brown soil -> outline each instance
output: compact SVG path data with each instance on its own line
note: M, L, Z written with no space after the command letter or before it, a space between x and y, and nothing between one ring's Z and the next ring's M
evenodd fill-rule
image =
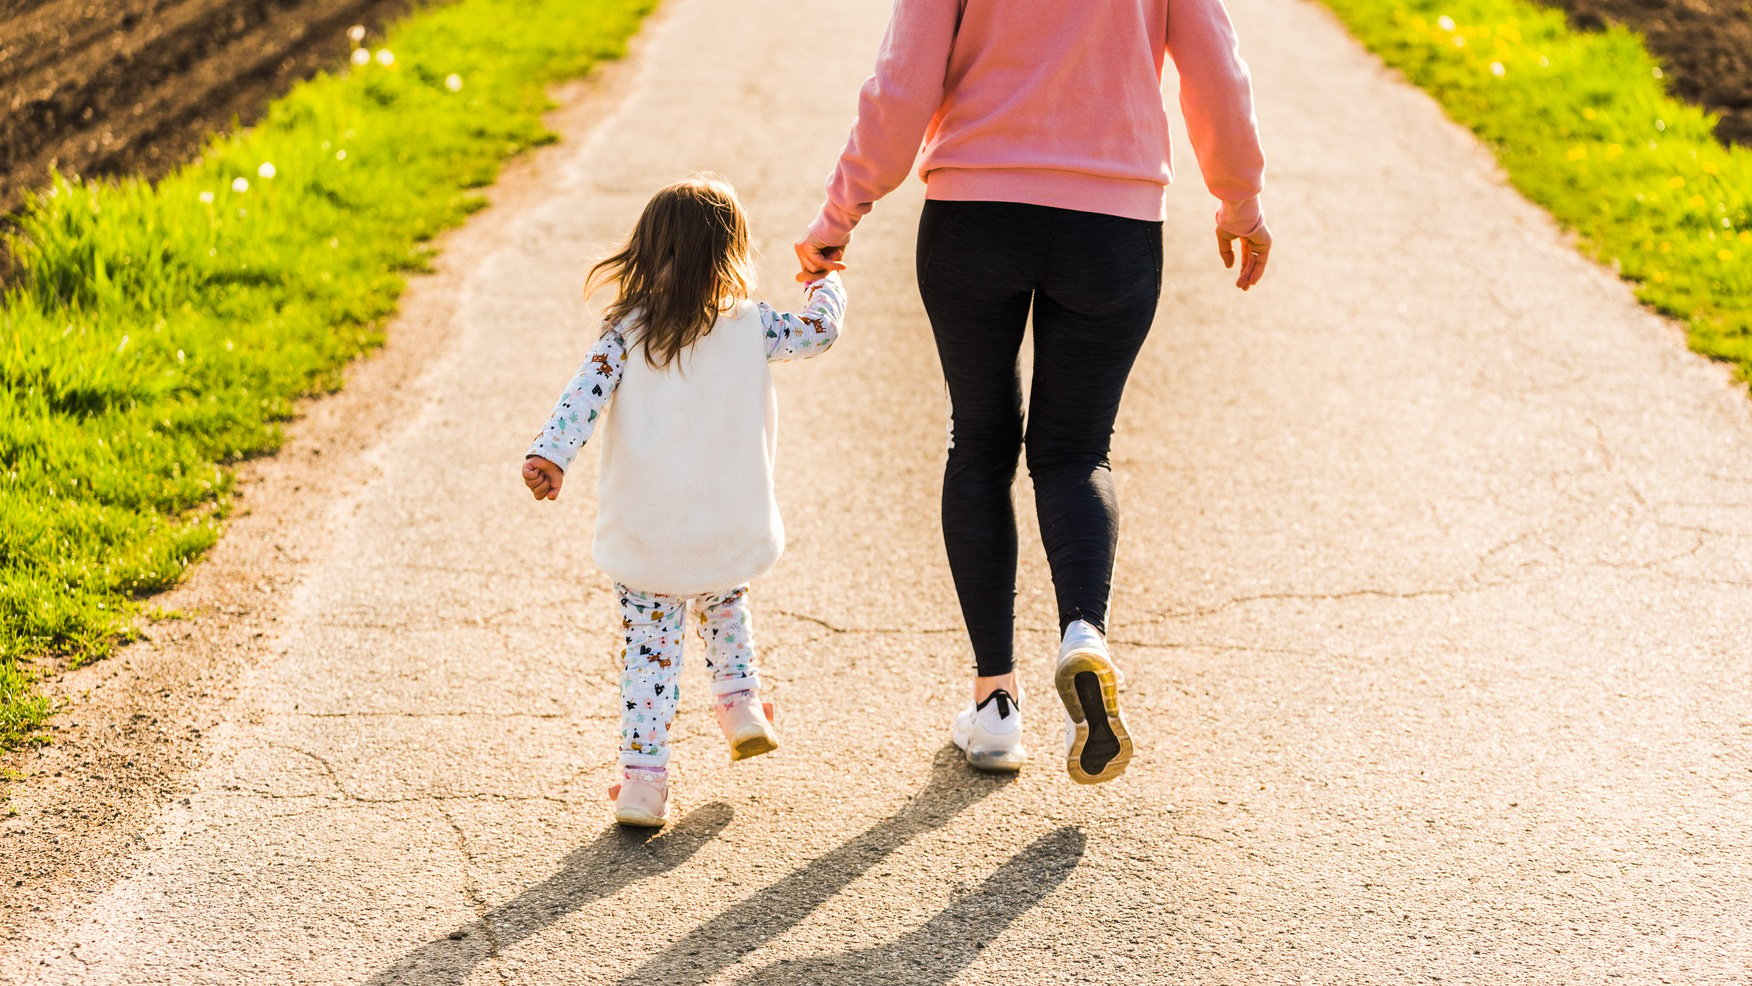
M412 5L411 0L0 0L0 215L17 209L26 191L44 186L51 168L87 176L138 172L155 177L195 155L209 134L225 129L235 119L247 124L294 81L343 64L349 52L346 29L360 23L372 30Z
M1653 54L1663 63L1670 91L1676 96L1721 115L1716 134L1725 142L1752 147L1752 0L1546 0L1566 11L1575 25L1595 29L1613 21L1643 33Z

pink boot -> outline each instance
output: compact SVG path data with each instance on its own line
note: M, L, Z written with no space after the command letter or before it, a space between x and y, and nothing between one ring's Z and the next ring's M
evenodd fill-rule
M662 827L666 821L668 790L666 769L622 766L622 781L609 787L609 796L615 803L615 816L618 823L629 826Z
M714 707L718 723L730 745L732 761L743 760L778 749L778 739L773 727L776 711L772 703L760 703L757 691L748 689L719 696Z

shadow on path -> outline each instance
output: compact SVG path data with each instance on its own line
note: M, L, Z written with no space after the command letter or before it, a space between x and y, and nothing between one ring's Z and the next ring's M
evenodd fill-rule
M1002 788L1014 778L1014 774L982 774L969 769L960 751L947 745L934 759L930 782L898 812L796 871L727 908L620 980L621 986L648 986L652 983L679 986L704 983L757 948L791 928L873 866L918 835L937 828L974 803ZM1076 853L1080 859L1082 836L1078 833Z
M595 840L570 854L556 874L482 917L424 945L368 980L369 986L418 983L427 986L461 984L482 961L500 954L505 948L540 931L589 902L613 894L630 883L668 871L682 864L726 827L734 814L728 804L714 803L703 806L659 834L613 825Z
M820 986L824 984L905 984L913 986L948 983L993 939L1062 884L1083 858L1086 836L1074 827L1065 827L1045 835L1018 853L972 891L965 893L921 927L890 943L799 961L786 960L760 968L737 982L739 986Z

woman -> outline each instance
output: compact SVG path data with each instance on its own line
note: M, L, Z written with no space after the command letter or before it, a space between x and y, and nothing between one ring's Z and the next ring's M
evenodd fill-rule
M1098 784L1122 773L1133 753L1118 707L1118 673L1104 639L1117 536L1117 510L1107 455L1124 384L1152 322L1160 291L1164 194L1171 176L1168 126L1159 91L1164 58L1171 57L1180 76L1182 110L1209 190L1220 200L1215 224L1220 256L1231 267L1240 241L1239 289L1247 290L1262 277L1270 245L1258 198L1263 170L1248 74L1222 0L898 0L874 72L862 89L858 118L827 186L827 202L796 249L807 280L838 268L856 223L918 163L928 191L917 238L917 275L951 400L951 437L942 498L942 521L949 562L977 664L972 701L954 720L951 735L975 768L1016 771L1025 761L1012 657L1017 536L1010 488L1024 448L1064 633L1054 682L1067 710L1066 763L1073 780ZM1017 357L1031 310L1035 334L1034 377L1025 427Z

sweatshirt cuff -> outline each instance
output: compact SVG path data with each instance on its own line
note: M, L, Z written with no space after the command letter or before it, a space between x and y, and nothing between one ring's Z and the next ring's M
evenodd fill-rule
M576 449L550 439L544 436L536 440L528 449L525 457L539 456L559 466L563 472L567 471L576 453Z
M1258 195L1248 199L1236 202L1222 201L1216 214L1215 220L1218 229L1239 237L1245 237L1257 231L1263 223L1262 207Z
M837 219L832 214L838 211L830 204L825 204L815 220L809 226L807 231L811 238L827 247L841 247L848 246L852 237L852 228L856 222L855 218L848 222L842 219Z

